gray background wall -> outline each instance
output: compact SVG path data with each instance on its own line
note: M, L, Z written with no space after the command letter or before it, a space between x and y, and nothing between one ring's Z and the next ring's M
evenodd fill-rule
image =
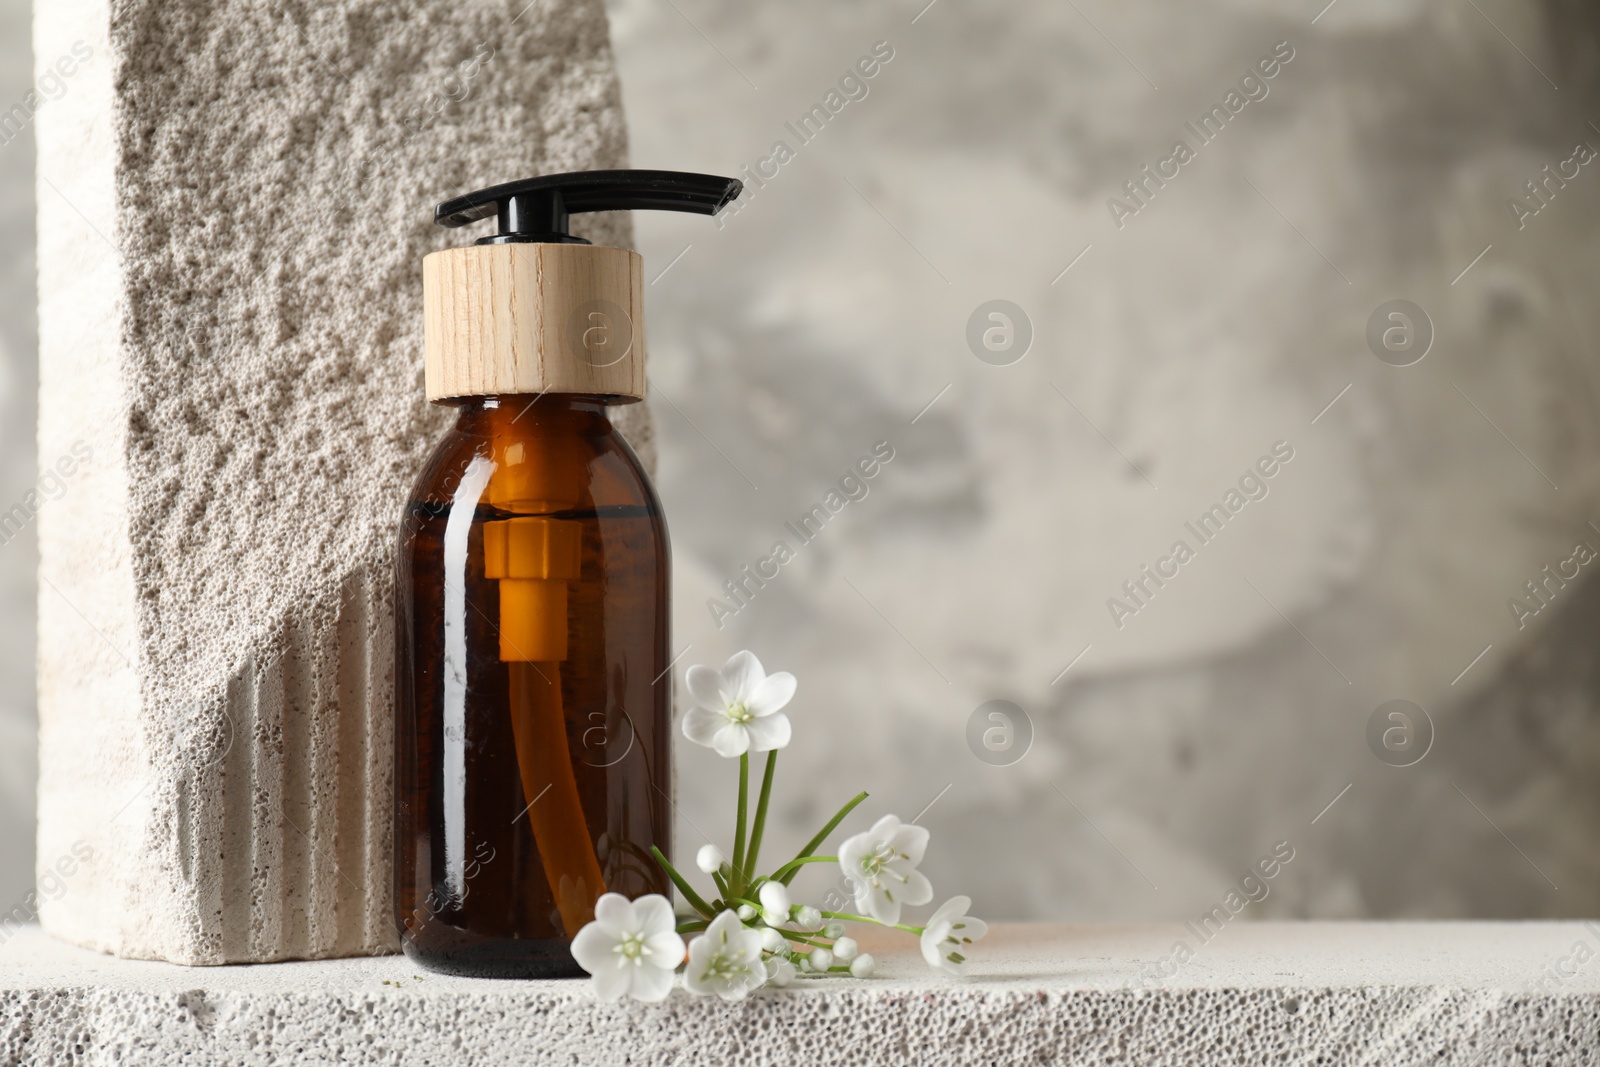
M1215 904L1280 840L1296 854L1251 916L1540 916L1596 913L1600 788L1595 651L1600 594L1587 565L1520 627L1507 602L1582 541L1600 550L1595 263L1597 160L1538 206L1522 188L1586 141L1600 148L1592 20L1577 1L1226 0L1130 6L1102 0L795 5L613 0L611 11L636 164L738 173L786 142L793 156L726 222L641 215L662 493L674 535L679 663L716 662L742 646L801 677L770 850L795 845L848 794L870 788L869 812L921 816L934 835L927 868L941 894L969 891L985 916L1090 919L1193 916ZM32 149L27 134L1 147L0 502L17 501L33 483ZM0 901L21 898L32 870L32 531L0 549ZM707 601L762 556L879 440L895 458L738 613L717 623ZM1106 606L1204 512L1281 440L1294 458L1121 627ZM1294 58L1120 228L1106 201L1157 160L1282 40ZM687 745L680 749L681 852L725 835L732 766ZM1422 306L1433 326L1427 357L1406 368L1380 361L1365 337L1376 308L1398 298ZM980 359L966 339L973 312L995 298L1022 307L1034 333L1027 355L1003 367ZM1420 761L1367 740L1374 709L1399 698L1424 709L1433 739ZM894 54L808 144L789 129L881 40ZM19 101L31 85L26 3L4 0L0 100ZM1009 751L968 742L974 714L991 699L1018 705Z

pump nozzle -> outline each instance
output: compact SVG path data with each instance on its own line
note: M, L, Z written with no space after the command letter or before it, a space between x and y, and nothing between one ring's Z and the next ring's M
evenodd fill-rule
M437 224L453 228L496 216L500 231L469 246L436 251L423 259L426 384L429 399L505 394L573 393L605 396L616 402L643 399L646 387L642 322L644 284L640 256L631 250L591 244L568 233L570 215L588 212L653 209L714 215L743 191L737 179L673 171L615 170L548 175L492 186L440 204L434 213Z
M568 232L570 214L626 210L668 210L714 215L743 192L740 180L695 173L652 170L611 170L556 174L497 185L444 202L436 208L435 222L446 227L458 227L496 215L499 233L479 239L477 244L528 243L588 244Z

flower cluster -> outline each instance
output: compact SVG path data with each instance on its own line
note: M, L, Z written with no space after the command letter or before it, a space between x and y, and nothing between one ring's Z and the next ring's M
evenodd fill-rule
M685 990L737 1001L764 985L784 986L799 977L842 975L867 978L876 964L846 933L846 923L868 923L903 931L919 937L922 955L930 965L953 974L965 973L968 947L986 933L986 923L967 915L971 899L957 895L939 907L922 927L902 922L902 909L932 902L933 886L918 869L930 838L927 830L890 814L840 844L837 855L817 855L817 850L867 794L855 795L791 860L764 876L756 871L779 751L791 740L790 722L782 710L796 694L796 679L786 671L768 675L752 652L740 651L720 671L699 665L688 669L686 681L695 706L684 716L683 731L690 740L741 762L732 859L709 843L698 851L695 866L717 886L707 901L657 849L652 852L695 913L678 917L666 897L651 894L632 901L612 892L600 897L594 916L572 943L573 958L592 976L595 992L603 1000L664 1000L681 965ZM802 867L816 863L835 864L857 910L847 913L793 901L789 887ZM768 754L755 810L747 835L750 753ZM696 935L685 953L684 934Z

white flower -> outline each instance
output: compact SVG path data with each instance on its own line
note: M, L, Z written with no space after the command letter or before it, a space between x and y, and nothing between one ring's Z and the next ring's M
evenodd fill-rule
M741 1000L767 980L767 970L761 958L762 940L760 932L745 928L734 913L725 911L718 914L704 933L690 944L684 985L689 991L699 995L715 994L727 1001Z
M836 938L833 943L832 950L834 955L840 963L849 963L858 953L858 945L854 939L840 936Z
M780 882L768 880L762 884L758 892L758 896L764 921L773 927L789 921L791 904L787 887Z
M964 953L967 946L984 936L987 930L987 923L965 914L972 902L968 896L955 896L939 907L928 921L920 940L922 954L929 964L953 974L964 974L968 960Z
M866 978L872 975L875 965L875 960L873 956L867 953L860 953L850 963L850 972L853 977L860 978Z
M788 744L791 734L789 719L779 711L793 698L798 682L788 671L767 675L755 655L747 650L733 654L720 672L701 665L690 666L686 675L687 686L696 704L684 715L683 732L690 741L712 748L724 757L736 757L746 753L781 749Z
M699 849L696 855L696 866L702 873L711 874L716 873L726 861L724 856L714 844L707 844Z
M795 966L789 959L780 957L768 960L766 966L768 981L775 986L786 986L795 978L796 974Z
M583 969L592 975L595 992L602 1001L616 1001L627 995L639 1000L657 1002L664 1000L672 988L674 971L684 958L684 942L675 930L676 922L672 906L664 896L652 894L631 902L618 893L605 893L596 902L594 920L584 926L571 943L571 954Z
M845 840L839 850L840 865L859 909L881 923L894 924L899 922L902 906L924 904L932 900L932 888L927 878L915 869L922 859L929 837L928 831L920 826L902 824L897 816L885 815L871 829Z

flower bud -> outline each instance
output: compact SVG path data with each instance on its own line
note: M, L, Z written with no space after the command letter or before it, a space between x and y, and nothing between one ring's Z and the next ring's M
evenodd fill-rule
M818 909L808 904L797 909L795 921L801 926L807 929L814 929L822 923L822 917Z
M843 924L838 922L828 923L823 932L826 937L832 939L837 939L843 935L845 928Z
M808 959L813 969L819 973L825 972L833 965L833 955L831 951L825 948L813 948L808 955Z
M696 855L696 866L702 873L713 874L719 870L725 862L725 858L718 848L712 844L707 844L699 849Z
M756 915L756 909L750 905L746 904L741 904L736 910L736 914L739 919L744 922L750 922Z
M765 951L776 953L787 952L787 941L779 931L770 927L761 928L762 946Z
M833 953L839 962L848 964L858 953L858 946L854 939L847 937L837 937L834 942L832 948Z
M778 925L789 921L791 905L787 887L776 881L767 881L761 885L758 895L764 920L771 925Z
M866 978L871 976L874 970L875 964L874 958L869 953L860 953L850 963L850 972L853 977L860 978Z
M790 906L790 899L787 887L783 883L776 881L766 881L759 887L758 898L764 910L781 913L787 916Z
M767 961L766 966L768 981L775 986L787 986L795 976L795 967L788 959L777 958Z

